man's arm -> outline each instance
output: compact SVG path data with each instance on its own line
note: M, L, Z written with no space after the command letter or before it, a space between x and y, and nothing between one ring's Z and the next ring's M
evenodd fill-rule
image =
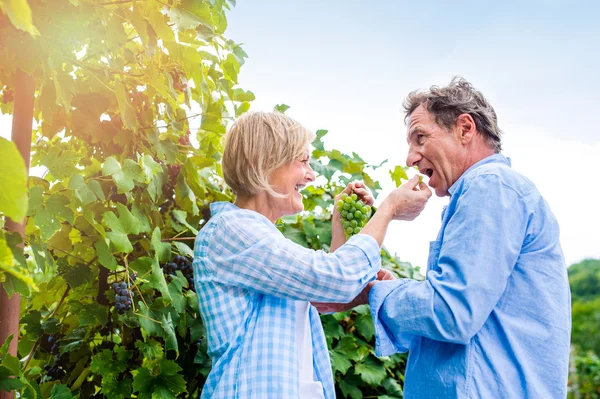
M492 175L477 176L463 193L451 218L444 231L442 242L433 243L431 256L435 256L439 247L438 268L428 271L426 281L419 282L406 279L376 283L370 291L370 303L377 336L378 355L387 355L394 352L408 350L414 336L421 336L436 340L464 344L468 343L484 324L503 293L509 277L518 258L525 234L527 222L525 205L517 193L503 184L498 176Z

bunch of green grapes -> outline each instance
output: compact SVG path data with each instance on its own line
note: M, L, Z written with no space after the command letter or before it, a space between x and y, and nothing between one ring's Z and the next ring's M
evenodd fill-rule
M355 193L350 195L343 193L340 200L337 201L337 206L342 218L342 223L346 237L348 238L359 233L364 226L365 226L371 215L371 207L360 201Z

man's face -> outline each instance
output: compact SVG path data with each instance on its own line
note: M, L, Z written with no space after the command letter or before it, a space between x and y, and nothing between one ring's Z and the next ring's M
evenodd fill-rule
M447 130L436 123L432 114L422 105L412 112L408 129L407 138L409 150L406 162L408 166L417 166L420 173L429 177L429 186L433 188L437 196L441 197L449 195L448 190L456 181L465 170L466 151L461 142L460 129Z

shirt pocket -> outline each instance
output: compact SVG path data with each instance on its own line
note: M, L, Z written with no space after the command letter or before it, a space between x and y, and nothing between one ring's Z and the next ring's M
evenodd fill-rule
M429 253L427 265L427 270L437 270L438 268L438 263L440 252L442 242L441 240L439 241L431 241L429 247Z

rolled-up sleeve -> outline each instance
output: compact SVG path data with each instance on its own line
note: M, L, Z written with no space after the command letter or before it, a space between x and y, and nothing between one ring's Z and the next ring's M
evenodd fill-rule
M481 175L472 180L458 200L455 211L446 225L439 246L439 252L429 254L438 259L430 259L430 269L424 282L405 279L377 283L372 289L370 295L370 305L376 333L376 353L380 356L409 350L416 337L420 336L440 341L466 344L479 331L502 296L523 244L528 218L524 201L514 190L503 185L500 177L493 175Z
M230 216L219 221L212 242L207 246L206 265L210 269L208 277L214 282L241 287L268 294L290 299L320 302L349 302L365 287L368 282L374 280L381 266L379 246L374 238L360 234L351 238L333 253L305 248L287 239L274 227L261 222L243 212L237 212L236 217Z

